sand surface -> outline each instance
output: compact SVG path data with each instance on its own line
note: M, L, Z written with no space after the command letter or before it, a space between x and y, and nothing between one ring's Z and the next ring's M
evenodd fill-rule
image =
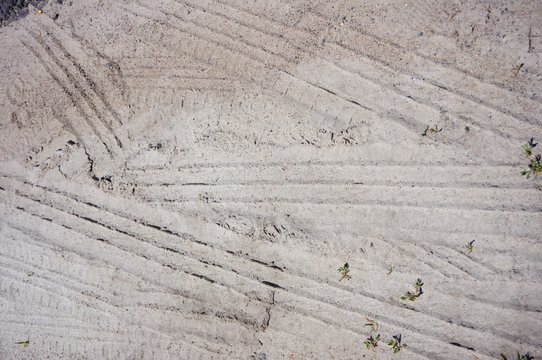
M532 137L542 142L542 1L417 0L345 1L311 0L51 0L40 10L30 6L28 15L0 28L0 360L9 359L304 359L498 359L502 353L515 360L517 351L542 358L542 176L528 179L519 173L528 165L521 148ZM422 278L424 292L413 302L399 298ZM385 341L398 333L407 346L395 355ZM365 349L364 340L379 333L382 339L374 350ZM351 279L341 279L337 269L348 262ZM365 325L370 319L378 323L376 331ZM464 244L476 240L470 255ZM422 134L428 126L443 130Z

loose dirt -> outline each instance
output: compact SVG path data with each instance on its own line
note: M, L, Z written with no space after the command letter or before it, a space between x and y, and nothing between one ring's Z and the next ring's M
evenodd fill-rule
M542 358L542 177L527 179L519 173L528 166L521 147L532 137L542 142L542 3L538 1L454 1L124 0L49 1L39 10L30 4L27 16L13 18L0 29L0 359L474 359L516 358L516 352ZM400 300L420 277L424 292L413 301ZM398 333L407 346L394 355L385 341ZM381 339L374 351L365 349L363 341L380 333ZM342 278L337 269L348 262L351 279ZM375 332L365 325L370 319L379 324ZM472 254L464 246L474 240Z

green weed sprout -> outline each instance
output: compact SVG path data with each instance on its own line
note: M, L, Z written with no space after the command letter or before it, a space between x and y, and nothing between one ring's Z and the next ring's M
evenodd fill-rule
M435 134L441 132L443 129L441 126L440 130L436 124L432 129L429 125L428 125L422 133L421 135L424 137L429 135L427 134L429 133L433 133Z
M399 334L392 336L392 339L387 340L387 344L392 348L393 353L397 353L401 351L401 349L407 347L407 345L402 343L402 338L401 334Z
M520 355L519 351L518 353L517 351L517 360L534 360L534 359L529 353L523 354L525 355ZM508 360L508 359L504 354L500 354L502 360Z
M15 344L24 346L25 347L29 345L30 343L30 341L26 340L28 341L20 341L15 343Z
M347 264L346 262L343 266L338 268L338 272L341 274L341 278L338 280L341 281L344 279L350 280L351 278L351 276L349 274L350 271L348 262Z
M373 337L372 335L367 338L364 342L365 347L368 349L373 349L378 346L378 343L380 339L380 334L377 335Z
M465 245L466 250L468 254L471 254L473 250L473 245L475 241L476 240L473 240L469 242Z
M522 170L520 173L530 179L531 175L535 176L542 171L542 154L534 154L533 149L539 144L534 142L534 138L531 138L523 147L525 157L529 160L528 169Z
M415 301L423 292L422 286L424 285L421 279L417 279L413 286L414 286L414 292L410 291L408 291L400 298L403 300Z

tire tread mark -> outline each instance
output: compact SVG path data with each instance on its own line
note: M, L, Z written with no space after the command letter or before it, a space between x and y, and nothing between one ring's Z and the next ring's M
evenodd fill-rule
M52 41L65 57L70 60L73 65L85 81L90 89L94 92L97 97L102 103L107 111L112 115L119 125L123 125L122 121L118 113L114 110L112 106L107 99L105 94L99 87L95 81L91 78L89 74L75 58L72 54L69 53L58 39L51 33L48 33ZM109 131L113 131L112 127Z
M327 319L318 317L303 310L299 310L288 306L284 306L278 303L275 303L274 306L278 306L283 308L287 310L296 312L304 316L311 318L328 326L336 328L341 331L348 331L358 335L362 334L357 330L351 329L344 326L344 324L339 324L331 322ZM321 302L327 305L338 308L338 306L309 296L306 298L318 303ZM274 286L269 282L265 281L261 283L266 286L269 286L278 290L282 290L290 294L292 293L286 289L282 288L278 288ZM430 358L426 355L424 355L424 352L420 350L415 350L415 347L410 347L410 351L418 354L423 356L428 359ZM26 234L27 232L13 224L9 223L9 225ZM340 309L342 310L355 313L359 315L359 310ZM35 215L31 213L27 213L28 215L44 220L39 215ZM436 338L434 339L441 342L444 344L447 341ZM383 324L386 320L382 320L378 317L380 323ZM392 326L403 327L400 325L398 325L392 322ZM295 294L296 296L303 297L307 297L303 295ZM74 230L70 228L66 228L67 230L74 231ZM63 225L58 225L63 227ZM136 254L139 256L141 254Z
M365 80L395 93L402 97L403 97L421 105L426 106L438 112L442 112L442 106L437 105L432 102L430 97L422 99L414 96L404 90L399 89L397 86L390 85L375 78L372 78L359 72L350 70L339 64L331 63L334 66L352 75L356 75ZM445 114L451 114L456 118L466 123L470 123L490 132L503 139L509 139L510 135L505 133L494 126L483 124L472 116L466 117L460 114L456 110L447 109ZM465 100L473 103L479 105L477 102L466 99ZM369 60L374 61L374 60L365 55ZM356 53L356 57L361 54ZM415 129L419 131L419 127ZM458 96L456 95L452 93L452 95ZM516 138L520 138L517 135ZM416 122L420 124L422 123Z
M118 146L122 148L122 144L115 133L112 126L112 121L105 119L104 114L98 110L96 104L88 93L73 74L68 69L66 65L62 63L61 59L54 53L52 49L41 37L37 35L31 30L27 30L28 32L34 39L44 50L64 74L73 87L77 90L83 100L89 107L95 115L96 117L112 135L116 141ZM71 62L73 67L78 70L80 69L85 74L83 69L52 34L50 34L51 37L61 53Z
M350 25L349 30L353 32L376 40L376 44L384 43L391 47L403 52L410 53L443 68L456 71L469 78L475 79L482 84L496 87L509 93L513 93L517 95L514 90L500 84L485 82L482 78L462 69L441 63L428 56L402 46L391 41L371 33L354 28ZM416 72L410 75L415 75L417 79L421 80L459 96L475 102L475 103L514 117L523 121L537 126L541 126L540 122L532 121L530 118L513 111L506 109L494 104L491 104L485 100L458 90L454 90L442 84L435 80L428 80ZM385 65L385 66L393 69L392 64L374 56L369 56L372 60ZM262 14L252 13L245 8L235 7L227 2L227 6L232 7L244 12L257 16L263 17L267 20ZM314 11L310 11L311 14L322 20L323 23L329 23L330 20L323 15ZM537 103L542 104L542 100L535 97L530 98L520 95L523 98ZM359 54L359 50L350 47L349 50ZM269 20L287 26L287 24L274 20ZM337 45L347 48L344 43L337 43ZM222 0L218 3L226 4L226 2ZM299 28L296 28L300 31L306 31ZM360 54L364 56L368 56L367 54Z
M112 79L113 84L119 89L122 97L125 102L127 99L127 89L126 85L124 81L124 77L122 68L110 57L94 48L86 39L76 33L74 24L70 18L69 22L71 31L71 37L85 48L90 50L98 58L102 59L111 69L113 74Z
M243 27L251 31L255 31L263 35L268 36L281 41L283 46L292 47L297 51L305 55L309 55L309 51L287 41L285 41L284 36L278 33L273 33L267 30L267 31L245 21L242 21L233 17L212 9L209 7L204 7L198 4L184 0L173 0L176 2L198 10L202 11L206 14L211 14L217 17L221 18L226 19L226 21L236 25L236 26ZM284 53L279 52L275 52L268 50L275 55L283 57L284 60L291 61L295 61L296 56L291 57L287 57ZM285 47L281 47L281 49L286 49ZM255 46L253 43L251 46Z
M110 295L106 290L93 285L85 284L84 285L96 289L103 294L99 296L95 293L90 293L75 286L67 286L58 282L57 280L67 278L71 283L81 284L81 282L76 279L56 271L52 271L35 265L30 265L13 258L8 258L1 254L0 253L0 258L4 258L10 261L20 264L21 272L26 273L24 269L25 267L31 270L39 269L40 273L34 276L42 281L49 282L63 288L67 288L73 292L95 299L98 299L107 304L116 308L123 309L127 308L127 306L114 303L111 299L107 299ZM229 319L235 320L242 326L246 328L252 327L253 328L256 324L247 323L235 316L224 314L219 315L215 313L211 315L207 314L210 319L219 319L224 315ZM186 316L191 314L185 311L177 311L176 315L182 314L184 318L189 318ZM186 331L186 333L205 339L202 337L198 336L196 332L192 331ZM55 275L52 277L46 277L42 274L45 272ZM199 315L197 311L193 310L190 313ZM104 330L111 334L115 334L115 332ZM142 307L139 305L132 306L136 308ZM2 266L2 261L0 260L0 269ZM226 346L226 341L222 343ZM55 280L51 280L54 277ZM198 316L199 319L202 316ZM83 329L86 327L80 327Z
M36 58L44 68L49 75L59 86L62 90L68 97L86 123L92 130L95 136L99 139L104 148L111 159L113 154L109 146L98 130L96 126L89 118L84 110L81 106L77 98L60 79L56 76L52 70L45 62L43 58L39 55L37 51L25 42L21 41L23 45L30 53L36 57ZM93 149L93 147L88 146L88 142L85 135L79 131L77 132L78 137L83 143L87 143L87 148ZM72 128L76 128L71 121L72 125Z
M216 35L225 37L231 41L232 45L236 44L243 44L246 49L253 49L258 52L262 52L271 58L279 58L278 63L282 65L292 64L294 59L288 57L282 53L274 52L268 49L261 47L242 38L237 38L233 36L215 29L203 23L187 19L176 13L163 10L159 10L153 9L139 3L137 4L148 9L158 11L168 16L172 17L185 23L189 23L206 30ZM246 50L243 52L245 56L250 57L256 61L262 62L267 65L275 65L276 63L254 55L250 55ZM216 42L210 39L207 41ZM190 5L189 6L196 8Z
M92 293L92 301L81 300L84 305L93 309L104 313L105 314L110 315L112 309L120 309L119 305L112 304L100 297L97 297ZM84 297L90 297L91 294L84 294L79 292L76 288L68 287L58 284L57 285L77 294ZM50 222L47 218L43 218L43 216L29 212L25 209L17 209L24 212L29 216ZM8 223L9 226L14 228L17 230L22 232L28 236L35 237L13 223ZM96 299L97 300L109 309L108 311L92 306ZM40 287L46 291L68 299L73 300L72 298L55 292L51 290ZM158 332L164 336L171 337L171 335L145 326L145 328L153 332ZM60 224L54 224L64 228L67 230L79 233L78 231L70 227ZM147 257L142 257L149 261L152 261L159 265L169 268L168 264L163 264L157 261L151 260ZM187 342L185 343L190 344L202 350L209 351L208 349L192 343ZM204 341L208 340L195 333L188 333L191 335L203 339ZM57 283L49 279L43 278L44 283L45 282ZM122 251L128 251L114 245L110 245ZM244 325L240 319L239 321L239 325ZM183 272L181 269L174 269ZM160 283L155 285L163 286ZM83 234L83 236L88 237L87 235ZM142 255L138 254L136 255L140 256ZM235 319L235 316L231 317ZM185 273L189 275L191 274ZM211 351L216 353L215 351Z
M308 317L312 318L324 324L329 326L334 327L342 331L350 331L356 334L359 334L359 330L354 330L345 328L343 324L339 325L308 313L308 312L298 310L286 307L283 308L297 312L302 315ZM270 286L274 288L280 289L270 284L274 284L267 281L262 281L262 284L266 286ZM27 212L28 215L44 220L41 216L37 215ZM11 226L19 230L24 232L26 235L26 231L19 228L13 224L8 224ZM59 225L71 231L75 231L74 229L67 227L63 225ZM320 300L311 298L309 297L310 300L318 302L322 302ZM284 307L279 304L275 302L274 306ZM288 289L281 288L282 291L288 292ZM441 341L445 344L445 340L438 340ZM163 265L159 263L160 265L168 267L168 265ZM230 287L227 287L231 290L234 290ZM401 325L392 325L401 327ZM304 295L296 295L302 297ZM136 255L141 256L141 253ZM112 245L116 248L118 246ZM323 302L326 304L328 302ZM418 353L421 355L422 353ZM383 323L383 321L380 322ZM413 350L413 348L410 349Z
M332 306L337 306L318 296L302 291L300 291L293 289L286 289L290 294L294 294L301 297L328 304ZM359 295L371 298L380 302L385 302L392 306L399 306L394 302L389 302L381 297L370 294L367 294L363 291L357 294ZM383 322L387 322L401 327L405 325L397 325L396 321L376 314L370 314L371 316L375 316ZM511 341L507 334L497 333L493 333L493 335L500 337L506 340ZM444 321L448 321L446 319L442 319L439 314L434 313L428 316ZM341 287L333 284L327 283L326 285L330 286L338 291L342 291ZM423 333L425 335L433 337L433 336L423 330L417 329L415 331L419 333ZM348 307L348 311L359 313L359 310L354 308ZM319 281L312 279L308 278L302 275L296 275L308 280ZM439 340L438 337L434 339ZM455 325L464 326L459 324ZM105 209L100 209L103 211ZM413 328L410 326L411 330ZM477 330L473 329L475 331L479 331ZM133 219L130 220L134 221Z
M505 115L511 116L533 126L542 127L542 126L538 121L532 120L528 117L511 110L505 109L500 106L492 104L480 98L470 94L468 94L463 91L451 88L444 85L437 80L427 78L417 72L412 71L404 73L412 76L418 80L422 81L470 101L494 111L497 111ZM387 67L393 69L393 65L388 61L380 59L372 55L370 55L355 48L351 45L349 45L344 42L337 40L334 44L341 47L360 56L366 57Z
M230 46L212 38L208 38L190 29L185 29L169 21L155 18L155 17L140 13L130 8L124 7L120 7L120 9L131 15L144 18L153 22L170 27L184 34L188 34L205 42L221 48L232 54L243 57L248 60L248 63L259 68L263 68L269 64L253 55L248 55L244 52L241 52ZM163 15L177 18L172 14L159 10L153 9L138 3L138 6L146 10L146 11L157 12ZM239 69L235 72L240 74Z

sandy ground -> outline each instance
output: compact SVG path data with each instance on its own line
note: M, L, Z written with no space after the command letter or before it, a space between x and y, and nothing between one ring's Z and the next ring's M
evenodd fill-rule
M542 358L542 177L527 179L519 174L527 165L521 147L531 136L542 142L542 7L541 1L413 0L407 1L175 0L52 0L40 11L30 7L29 15L0 29L0 359L454 359L516 359L516 351ZM421 277L424 293L411 302L399 299ZM385 341L398 333L407 346L395 355ZM382 337L375 350L365 349L363 342L370 335ZM341 280L337 268L348 261L351 279ZM428 125L443 130L422 136ZM372 332L366 319L377 321L379 328ZM475 249L469 254L464 245L473 239Z

